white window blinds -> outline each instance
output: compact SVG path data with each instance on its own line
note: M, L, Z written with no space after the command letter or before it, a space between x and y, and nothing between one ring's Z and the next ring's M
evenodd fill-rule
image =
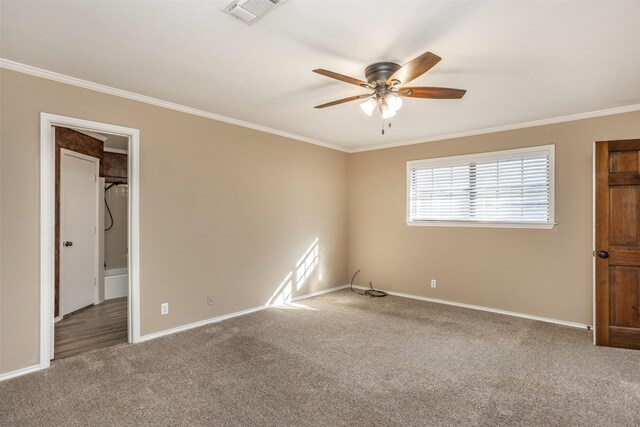
M553 175L554 145L471 155L407 162L408 188L407 218L408 222L457 222L468 223L553 225Z

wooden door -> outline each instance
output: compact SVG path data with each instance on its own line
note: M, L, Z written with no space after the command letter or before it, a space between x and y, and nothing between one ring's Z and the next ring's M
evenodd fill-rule
M640 139L636 140L596 142L596 326L596 345L640 349Z

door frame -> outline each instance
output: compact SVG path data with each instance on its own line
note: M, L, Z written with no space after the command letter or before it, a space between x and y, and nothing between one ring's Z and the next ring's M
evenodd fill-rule
M99 187L100 183L98 179L99 174L100 162L98 158L90 156L67 149L61 148L60 153L60 239L59 243L60 247L60 263L59 267L61 270L62 262L62 239L64 227L64 221L62 221L64 214L64 205L63 201L64 197L63 176L63 156L66 155L70 156L93 163L95 166L94 175L95 173L95 187L94 191L95 197L95 207L96 209L94 221L95 230L94 235L94 262L95 262L93 274L94 279L93 300L94 304L100 303L98 290L99 250L99 242L98 233L100 200L99 191ZM62 314L64 304L62 298L62 281L60 281L59 292L59 309Z
M596 346L596 330L597 326L596 307L596 232L596 207L597 203L596 194L596 180L597 168L596 149L597 141L594 141L592 147L592 305L593 343Z
M40 117L40 353L40 369L48 368L54 355L54 261L55 237L55 137L54 126L59 127L77 128L85 131L104 132L129 137L128 152L128 171L129 195L128 212L129 228L128 233L129 255L128 261L129 285L128 310L128 343L136 343L140 341L140 268L139 249L140 245L139 230L139 130L131 128L41 112Z

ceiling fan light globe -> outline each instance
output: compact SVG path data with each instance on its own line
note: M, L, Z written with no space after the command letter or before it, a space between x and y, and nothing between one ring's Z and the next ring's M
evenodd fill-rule
M384 108L382 111L382 118L384 119L388 119L392 118L396 115L396 111L389 108Z
M389 95L386 100L386 101L388 108L396 112L402 107L403 103L403 99L395 95Z
M360 104L360 107L364 113L368 116L371 116L373 112L376 108L377 106L377 102L373 99L371 98L366 101Z

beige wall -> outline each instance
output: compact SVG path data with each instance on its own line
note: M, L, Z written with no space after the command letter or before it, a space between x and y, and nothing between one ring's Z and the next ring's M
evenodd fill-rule
M366 284L370 279L380 288L427 297L447 300L592 325L592 149L594 140L640 138L640 112L617 115L525 129L353 154L349 156L349 266L351 272L361 268L360 284ZM410 227L405 224L406 196L406 161L539 145L556 144L556 227L552 230L473 228ZM428 286L432 278L437 279L438 287L433 289Z
M0 374L38 363L39 316L39 113L46 112L136 128L141 130L140 169L141 209L141 331L143 335L260 305L268 301L316 238L319 242L320 264L295 295L346 284L350 273L361 267L360 283L371 281L380 288L570 321L591 324L592 142L599 140L640 137L640 112L507 132L352 154L347 154L267 134L0 69ZM538 145L556 143L556 227L552 230L412 227L405 226L405 165L410 160ZM162 302L170 303L170 315L159 316ZM206 295L215 295L215 306L206 306ZM438 279L438 289L428 288L430 278Z
M4 70L0 72L2 125L0 148L0 374L38 363L39 319L39 129L40 111L140 129L141 334L146 334L261 305L267 302L315 238L319 238L320 262L313 274L294 294L303 294L343 284L347 282L347 154L284 138L21 74ZM170 303L170 315L159 316L162 302ZM215 295L216 305L207 307L207 295Z

